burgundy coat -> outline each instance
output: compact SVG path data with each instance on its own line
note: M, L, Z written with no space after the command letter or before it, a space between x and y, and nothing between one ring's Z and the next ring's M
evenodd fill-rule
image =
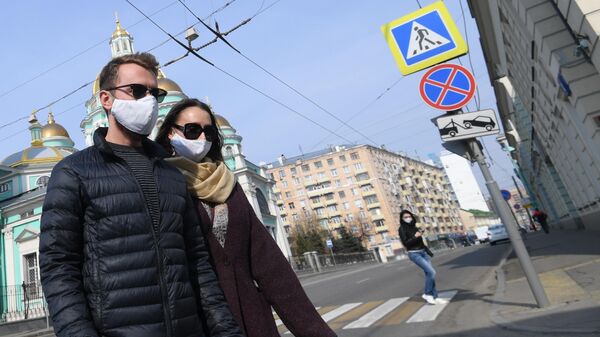
M204 231L218 278L233 315L247 337L280 337L273 316L271 307L275 310L288 329L297 337L335 337L336 335L322 319L305 293L295 273L270 234L256 216L240 185L237 183L226 202L228 207L228 225L224 247L221 246L208 226L205 226ZM213 224L204 208L198 200L197 208L203 224Z

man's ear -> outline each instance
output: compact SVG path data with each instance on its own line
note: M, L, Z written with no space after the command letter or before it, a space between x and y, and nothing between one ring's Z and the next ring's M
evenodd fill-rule
M101 104L106 111L111 111L114 99L114 98L108 91L102 90L99 94L99 99Z

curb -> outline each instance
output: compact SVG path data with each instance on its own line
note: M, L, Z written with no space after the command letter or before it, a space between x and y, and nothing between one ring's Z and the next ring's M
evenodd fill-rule
M600 334L600 329L576 329L570 328L566 329L556 328L550 328L542 326L535 326L518 324L510 321L500 313L500 305L496 304L501 302L501 298L505 292L506 281L503 267L509 257L513 251L512 246L505 254L496 269L496 277L497 285L493 300L492 309L489 316L491 321L498 326L504 329L513 331L539 333L555 335L574 334L591 334L596 335ZM557 304L541 309L530 309L540 312L551 310L565 306L565 304Z

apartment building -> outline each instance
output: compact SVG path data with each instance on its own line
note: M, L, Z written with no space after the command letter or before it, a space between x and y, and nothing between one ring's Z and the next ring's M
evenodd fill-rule
M402 248L398 235L399 215L402 209L408 209L414 212L419 218L421 226L428 231L431 239L435 239L437 234L463 230L460 220L458 204L453 195L449 181L443 169L387 150L366 145L353 145L351 146L338 146L290 158L281 156L278 161L268 164L267 169L276 183L276 198L286 230L298 225L303 218L316 218L320 226L334 235L342 226L355 235L363 237L365 246L370 249L377 247L389 257Z

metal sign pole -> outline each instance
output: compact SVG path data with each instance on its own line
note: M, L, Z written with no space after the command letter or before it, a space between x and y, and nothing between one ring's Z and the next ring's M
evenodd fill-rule
M534 268L530 257L527 251L520 235L518 231L517 226L510 214L501 192L488 167L485 157L480 149L479 144L474 138L467 141L471 158L478 163L483 176L486 182L487 188L498 211L500 217L505 226L511 241L512 245L521 265L537 303L541 309L550 305L544 289Z

